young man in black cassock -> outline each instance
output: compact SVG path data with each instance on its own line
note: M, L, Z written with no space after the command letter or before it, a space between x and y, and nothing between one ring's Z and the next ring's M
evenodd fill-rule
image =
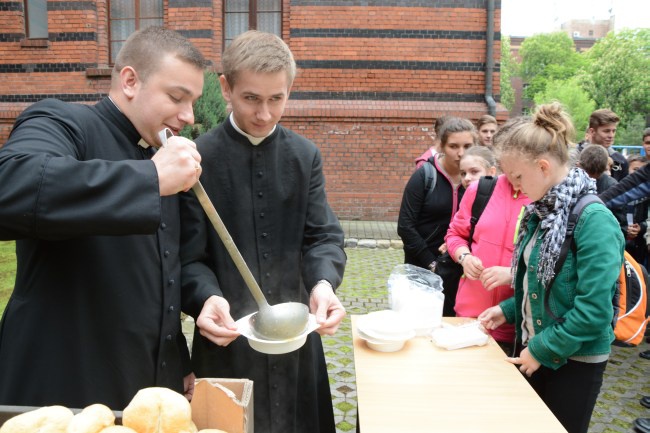
M0 324L0 404L32 406L63 405L79 409L96 402L121 411L141 387L164 386L191 397L194 381L186 343L180 328L181 294L181 273L186 271L180 259L181 229L191 230L189 221L181 226L183 199L178 193L189 189L200 176L200 156L191 141L180 137L170 139L167 146L154 154L152 149L161 146L157 133L165 127L176 132L194 121L192 105L202 93L205 59L191 43L177 33L156 26L134 33L126 42L116 58L109 95L95 105L70 104L51 99L35 103L18 117L7 143L0 150L0 240L16 239L17 270L15 287ZM202 304L213 292L195 287L182 293L184 302ZM205 268L196 275L209 273Z
M232 113L220 126L197 139L197 147L202 156L203 171L201 181L270 304L301 302L309 306L321 327L308 336L306 344L297 351L280 355L268 355L256 352L238 334L233 320L257 311L258 307L215 231L208 227L207 233L198 233L195 240L198 254L203 252L207 236L207 264L218 277L221 308L208 311L197 323L203 332L196 332L193 344L192 361L197 376L247 378L254 381L254 423L256 431L268 433L303 433L336 432L326 366L320 334L334 334L346 312L333 291L342 281L346 258L343 247L343 231L327 200L320 152L312 142L278 124L284 109L295 73L295 63L287 45L275 35L250 30L236 38L223 54L223 74L220 78L222 93L232 107Z

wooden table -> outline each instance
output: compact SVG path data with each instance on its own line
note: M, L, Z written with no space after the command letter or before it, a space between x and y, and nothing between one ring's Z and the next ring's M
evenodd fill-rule
M449 351L435 346L428 337L417 337L409 340L401 351L390 353L378 352L368 348L356 331L356 316L352 315L352 323L359 420L362 433L400 432L453 433L459 432L476 433L552 433L567 432L515 367L503 360L507 356L491 337L488 344ZM446 323L457 323L468 319L444 318Z

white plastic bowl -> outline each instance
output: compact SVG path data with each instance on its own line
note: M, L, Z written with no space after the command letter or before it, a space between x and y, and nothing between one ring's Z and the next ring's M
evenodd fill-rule
M256 351L267 354L282 354L291 352L298 349L303 346L306 341L308 334L317 329L321 325L317 325L316 318L313 314L309 314L308 324L304 332L298 336L290 339L282 340L269 340L260 338L252 333L250 326L250 317L256 313L252 313L243 317L236 321L238 332L247 338L249 345Z

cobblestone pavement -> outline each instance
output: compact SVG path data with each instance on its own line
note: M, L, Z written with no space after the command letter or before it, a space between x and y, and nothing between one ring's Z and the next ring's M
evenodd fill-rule
M337 428L338 433L354 431L356 424L356 394L354 362L351 344L351 331L349 315L358 314L388 308L386 281L393 267L403 262L403 251L399 249L361 248L347 248L348 262L343 283L337 292L348 312L348 316L335 336L323 338L330 377ZM645 395L650 395L650 362L637 356L641 351L650 349L650 345L644 341L639 347L629 348L612 346L612 354L605 374L604 383L592 418L589 433L612 433L633 432L632 423L636 417L650 417L650 411L639 404L639 399Z
M337 428L337 433L355 432L357 400L350 316L388 308L387 289L386 282L394 266L403 262L403 253L401 241L397 235L394 222L341 221L346 235L346 250L348 261L343 282L337 293L347 310L348 314L335 336L322 337L327 361ZM630 348L612 347L612 354L605 375L604 382L589 429L589 433L633 433L632 422L638 417L650 417L650 411L639 404L639 399L645 395L650 395L650 361L637 356L642 351L650 349L650 345L645 341L638 347ZM192 323L188 321L185 325L186 334L191 338Z

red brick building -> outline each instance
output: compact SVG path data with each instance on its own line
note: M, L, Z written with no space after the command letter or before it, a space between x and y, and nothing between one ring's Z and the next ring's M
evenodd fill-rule
M27 106L43 98L53 97L72 102L93 103L108 93L111 62L126 27L158 22L189 37L219 69L223 43L244 26L270 26L289 44L297 60L298 73L282 123L313 140L323 152L329 200L341 219L396 220L403 188L414 167L413 160L429 147L433 120L444 113L475 119L491 110L501 122L508 114L499 103L500 0L252 0L248 2L224 0L119 0L27 0L0 0L0 146L6 141L15 117ZM488 106L493 97L497 104Z

